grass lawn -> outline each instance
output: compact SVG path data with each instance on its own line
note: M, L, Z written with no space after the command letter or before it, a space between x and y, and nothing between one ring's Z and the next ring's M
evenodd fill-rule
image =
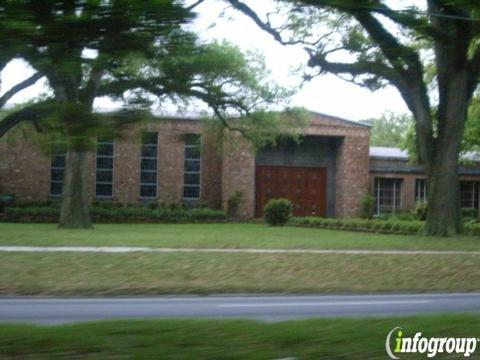
M96 359L119 358L154 359L283 359L287 358L304 359L386 359L385 340L389 331L398 326L402 327L406 336L413 336L417 331L428 337L478 337L480 333L480 315L439 315L425 317L399 317L379 319L326 319L272 323L262 323L250 321L167 320L163 321L124 321L88 323L50 327L23 325L0 325L0 355L2 359L24 358L33 359L48 359L52 358L71 359ZM426 355L409 356L402 354L401 359L427 359ZM477 357L480 350L478 349L471 357ZM450 354L448 358L461 358ZM440 355L435 358L447 358Z
M337 249L390 249L413 250L473 250L480 251L480 238L470 236L451 238L440 238L416 236L389 235L331 230L288 227L280 228L257 224L100 224L93 230L58 230L54 224L18 224L0 223L0 245L34 245L41 246L66 245L133 246L215 248L288 248Z
M110 254L88 253L0 253L0 295L113 295L239 293L344 293L448 291L480 291L480 256L468 255L389 255L247 254L170 253L166 254L150 253Z

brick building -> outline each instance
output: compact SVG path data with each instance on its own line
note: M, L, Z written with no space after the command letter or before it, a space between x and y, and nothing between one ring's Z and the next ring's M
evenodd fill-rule
M277 145L264 148L255 153L242 137L230 137L227 143L209 132L197 118L161 118L147 124L133 125L124 131L118 139L98 138L96 151L89 153L88 189L91 200L100 200L129 203L142 202L187 203L194 204L201 201L213 208L226 208L229 196L239 191L242 196L238 215L247 218L261 216L263 205L271 198L286 197L293 201L295 214L299 216L307 215L349 217L358 215L360 197L366 194L375 194L377 211L396 211L409 208L425 194L424 175L420 167L409 164L404 153L383 148L369 148L370 127L362 124L322 114L314 114L302 141L298 143L288 139L280 139ZM47 156L33 145L23 140L12 143L2 140L0 144L0 192L14 194L18 201L39 201L60 197L62 191L65 154ZM462 168L462 205L478 208L480 167Z

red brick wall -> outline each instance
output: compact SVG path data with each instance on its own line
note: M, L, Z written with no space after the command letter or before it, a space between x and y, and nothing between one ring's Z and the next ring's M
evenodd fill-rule
M121 202L139 202L140 172L140 149L139 132L144 131L155 131L159 132L158 161L158 202L181 202L183 197L184 134L193 133L202 134L201 199L207 202L212 207L222 207L226 209L229 196L238 190L243 194L238 215L248 218L254 216L255 202L255 155L248 142L238 135L231 137L220 146L214 134L209 132L199 121L173 119L171 120L157 120L147 124L132 126L126 129L120 138L115 139L114 178L114 192L111 200ZM342 139L337 154L337 170L335 196L335 215L343 217L357 215L360 198L368 192L369 172L369 159L368 154L369 128L321 115L315 115L306 134L313 135L330 136ZM2 140L0 144L0 185L3 191L17 194L21 200L43 200L49 198L50 159L24 140L10 147ZM88 187L91 199L94 199L95 187L95 152L89 154L89 168Z
M42 154L34 145L30 144L21 136L16 136L16 140L4 139L0 140L0 192L10 193L15 194L16 199L23 201L39 201L46 200L50 190L50 158Z
M211 207L219 208L221 204L221 173L222 159L214 138L202 125L201 121L177 120L156 120L148 124L131 126L123 131L120 137L114 140L114 172L112 201L121 202L138 202L140 195L140 135L141 131L159 132L158 159L158 181L157 202L178 203L183 200L184 134L193 133L202 134L201 199L207 202ZM49 199L50 183L50 158L42 153L39 148L31 144L26 139L20 138L16 141L11 142L4 139L0 141L0 191L15 194L20 201L40 201ZM96 157L93 150L88 156L88 187L90 200L95 200L95 167Z

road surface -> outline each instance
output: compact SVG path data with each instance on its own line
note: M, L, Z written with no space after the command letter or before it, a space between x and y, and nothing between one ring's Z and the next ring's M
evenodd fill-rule
M269 321L339 316L380 316L435 313L440 312L480 312L480 293L465 294L381 295L339 295L317 296L216 296L168 297L98 298L0 298L0 322L30 322L44 324L51 324L108 319L124 319L137 318L146 319L194 317L207 318L242 318Z

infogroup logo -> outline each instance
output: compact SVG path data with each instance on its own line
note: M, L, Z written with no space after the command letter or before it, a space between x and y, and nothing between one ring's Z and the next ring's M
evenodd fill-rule
M433 358L439 354L463 354L464 357L468 357L475 352L480 339L472 337L473 338L439 338L433 337L429 338L423 337L421 332L417 332L413 337L405 337L404 334L403 329L399 327L396 327L388 333L386 340L386 351L389 357L395 360L400 359L401 354L413 353L426 354L428 358ZM392 336L396 336L395 340L392 345Z

